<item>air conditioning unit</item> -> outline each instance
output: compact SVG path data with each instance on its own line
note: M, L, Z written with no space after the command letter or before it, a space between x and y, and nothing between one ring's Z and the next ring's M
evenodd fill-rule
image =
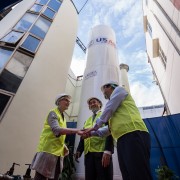
M145 34L147 31L147 16L143 16L143 20L144 30Z
M153 53L152 51L153 58L160 56L159 55L159 39L158 38L156 39L152 39L152 47L153 45L152 49Z

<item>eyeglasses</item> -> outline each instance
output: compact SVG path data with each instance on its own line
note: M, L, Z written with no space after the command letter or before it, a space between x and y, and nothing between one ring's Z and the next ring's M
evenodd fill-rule
M67 101L65 102L71 103L71 101L69 99L63 98L62 101Z
M89 104L89 106L93 104L99 103L100 105L100 103L97 99L94 99L90 100L88 104Z

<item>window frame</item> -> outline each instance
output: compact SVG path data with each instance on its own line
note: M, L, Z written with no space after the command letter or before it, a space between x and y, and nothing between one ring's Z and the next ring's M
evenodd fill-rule
M4 36L0 39L0 43L4 46L8 45L9 46L16 47L18 43L19 43L25 34L25 32L13 29L10 31ZM22 35L15 43L7 42L9 41L5 41L1 40L7 36L7 35L11 33L12 32L22 33Z
M50 0L47 0L46 4L40 4L40 2L36 2L39 0L36 0L35 3L38 4L45 6L46 5L47 7L47 5L49 1Z
M28 33L26 37L25 39L24 37L24 41L22 41L18 48L18 49L23 50L25 50L20 52L25 52L23 51L28 52L31 54L35 55L40 46L42 42L42 39L41 39L33 34L29 32ZM26 40L28 37L28 36L32 36L34 38L39 40L40 42L38 46L36 48L35 52L29 50L23 47L22 45Z
M29 10L28 8L27 12L39 15L43 10L44 6L44 5L36 3L35 2ZM37 5L42 6L40 11L38 12L31 10L31 9L34 5Z
M12 28L12 30L23 32L25 33L29 32L29 31L33 25L37 20L39 16L39 14L33 12L28 10L28 11L25 12L25 13L19 20ZM24 31L22 30L17 29L15 28L16 26L22 19L26 14L32 14L38 17L35 18L35 21L30 25L28 29Z
M44 40L44 39L46 35L49 30L49 28L50 28L52 24L52 20L48 18L45 16L45 17L41 15L43 14L41 14L36 21L31 27L28 32L30 32L28 33L33 35L33 36L38 38L39 39ZM45 31L45 36L43 38L38 36L32 32L30 31L32 30L34 25L36 25L36 24L40 18L45 19L45 20L50 22L50 26L48 26L48 29L46 33Z
M9 61L12 57L15 51L14 52L15 49L11 47L4 46L0 46L0 48L10 50L12 50L12 52L10 56L9 57L9 58L4 65L2 69L0 69L0 77L1 75L1 74L3 70L3 68L4 70L6 66Z
M13 93L6 91L2 89L0 89L0 94L2 94L10 96L10 98L8 102L2 112L0 116L0 122L1 122L6 112L9 107L9 106L11 103L11 102L15 95L15 93Z
M163 49L162 51L162 49L160 45L159 48L159 58L160 58L163 65L166 70L167 60L166 54L165 56Z
M27 56L32 59L32 60L29 61L31 61L29 66L28 67L27 71L24 72L26 73L22 76L24 77L22 77L18 75L18 76L22 78L23 80L28 70L31 65L32 61L33 63L33 57L26 53L22 52L21 52L17 50L18 51L15 51L10 59L7 63L5 67L3 68L5 69L12 73L13 74L17 76L17 74L16 74L8 69L8 64L12 62L10 61L14 61L12 60L14 59L18 60L17 59L16 57L15 59L16 53L20 53L24 56ZM19 62L24 65L20 60Z
M42 17L47 19L48 20L52 22L53 21L55 17L57 12L51 8L47 6L42 12L40 16L42 16ZM54 14L53 18L51 18L45 15L44 12L47 10L45 9L49 9L54 12Z
M53 6L49 6L49 3L50 5L51 1L54 1L52 0L49 0L47 4L46 3L47 7L48 7L52 9L56 12L58 12L62 4L63 3L59 0L59 1L60 4L60 5L57 10L52 8L55 6L51 7ZM58 1L58 0L54 0L55 1Z
M152 27L150 23L149 22L148 20L147 23L147 30L149 33L152 38Z

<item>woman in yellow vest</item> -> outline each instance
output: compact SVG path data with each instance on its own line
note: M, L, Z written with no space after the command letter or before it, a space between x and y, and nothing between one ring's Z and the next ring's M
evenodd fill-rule
M84 151L85 159L85 180L113 180L113 172L112 155L114 151L113 139L111 135L107 137L93 137L85 139L83 140L81 137L75 156L75 160L77 161ZM89 107L89 108L92 112L92 116L91 116L85 121L84 125L84 129L93 127L95 124L97 118L100 117L101 113L102 102L97 98L96 97L92 97L87 100L87 103Z
M63 157L67 155L69 153L68 149L65 144L65 140L66 134L74 134L78 132L78 129L68 128L66 128L66 120L64 116L63 112L68 109L70 103L71 97L64 93L58 95L55 100L55 104L58 106L50 111L44 123L44 125L40 138L39 144L37 149L37 153L35 155L31 165L31 169L36 170L34 180L45 180L49 179L54 180L59 180L59 176L61 171L62 171L63 161Z
M107 135L111 133L113 137L117 142L117 151L120 169L122 174L123 180L151 180L152 178L150 168L150 136L147 129L145 124L142 119L133 99L129 93L122 87L118 86L118 83L111 81L103 85L101 89L104 95L105 99L109 99L103 112L101 116L97 119L96 123L93 128L83 131L86 136L92 135L90 136L103 136ZM107 122L109 123L109 129L107 126L104 128L99 128Z

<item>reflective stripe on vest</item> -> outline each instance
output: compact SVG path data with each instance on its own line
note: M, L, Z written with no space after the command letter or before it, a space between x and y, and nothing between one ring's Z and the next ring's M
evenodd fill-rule
M40 141L38 147L38 152L45 152L56 155L57 156L64 156L64 144L66 135L60 135L60 137L56 137L52 131L51 128L48 123L48 117L47 117L44 124L44 128L43 129L40 137ZM50 111L51 113L51 111L55 112L58 118L58 122L60 127L65 128L66 128L66 122L65 117L63 121L63 119L58 109L59 108L56 108Z
M105 138L99 137L94 137L96 136L92 137L91 137L84 140L84 152L85 156L88 152L104 152L105 146L105 142L106 138L104 137ZM95 119L93 120L95 121L92 121L92 117L90 117L90 118L86 120L84 127L85 128L89 128L93 127L95 123L97 118L100 117L101 113L102 112L98 112Z
M110 120L109 119L109 124L112 136L113 136L113 138L117 140L120 137L127 133L132 132L137 130L144 131L148 132L147 128L144 122L141 117L138 109L135 104L135 103L130 94L122 101L122 102L120 106L118 108L113 114Z

